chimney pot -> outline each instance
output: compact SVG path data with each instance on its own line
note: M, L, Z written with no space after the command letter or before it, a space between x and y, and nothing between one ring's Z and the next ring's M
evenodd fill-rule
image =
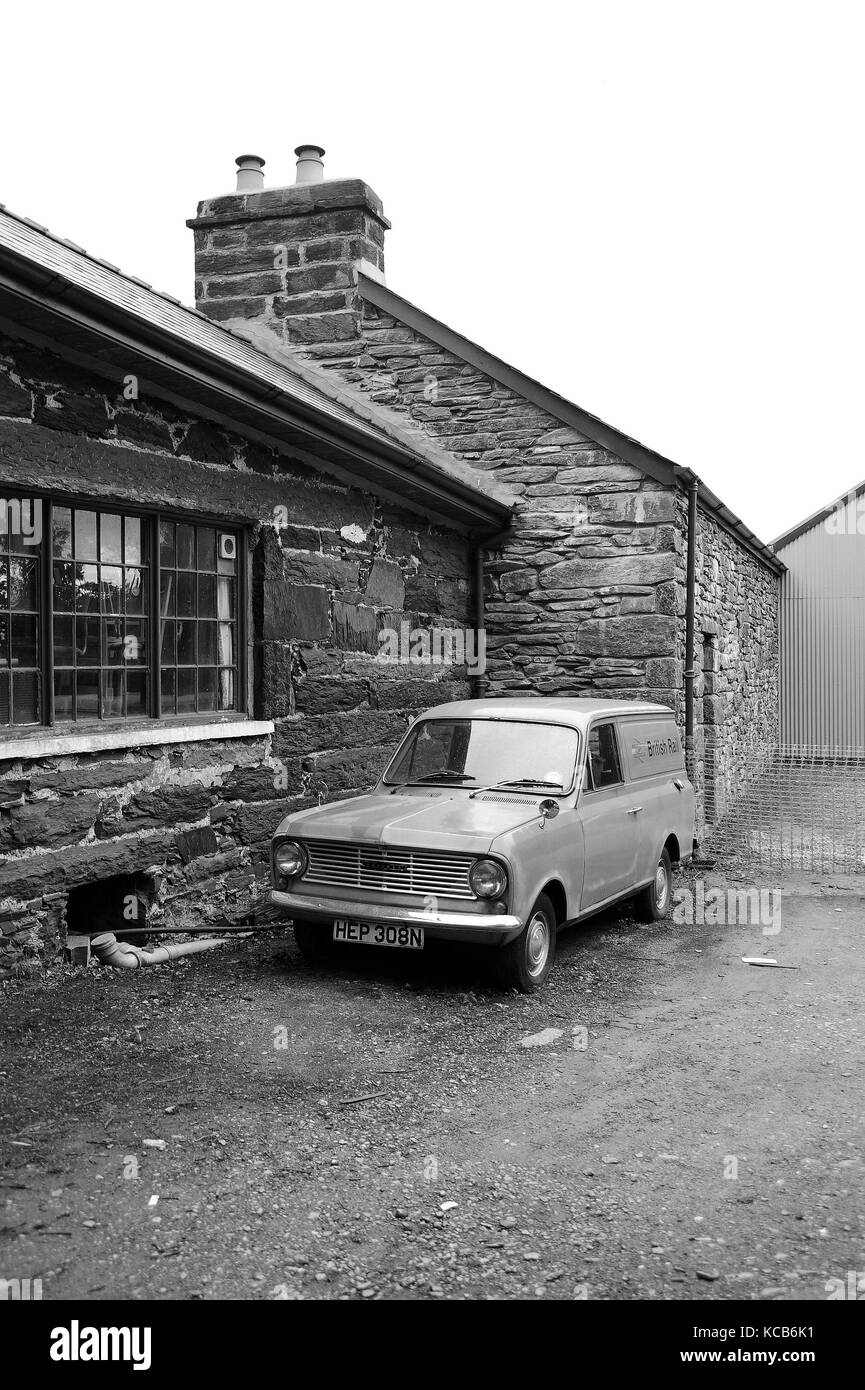
M265 160L257 155L243 155L236 158L237 170L237 184L236 191L240 193L255 192L261 191L264 185L264 176L263 171Z
M325 152L323 148L316 145L301 145L295 148L295 153L298 157L297 161L296 184L303 184L323 182L324 174L322 158Z

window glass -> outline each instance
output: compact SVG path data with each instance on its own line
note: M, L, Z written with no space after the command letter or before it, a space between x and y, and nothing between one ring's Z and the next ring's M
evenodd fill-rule
M115 719L149 714L149 697L147 664L149 569L147 552L148 522L113 511L57 507L53 508L53 612L54 708L55 720ZM130 683L130 672L136 671L134 685Z
M237 640L236 535L209 527L177 523L160 527L160 625L161 713L166 714L203 713L236 709Z
M214 528L199 527L197 531L198 557L198 570L203 571L214 571L216 567L216 534Z
M175 567L176 562L175 539L175 523L161 520L159 524L160 566L170 569Z
M42 639L40 619L42 580L43 530L43 505L42 500L2 496L0 500L0 725L37 725L43 718L41 683Z
M53 511L53 553L55 557L66 558L72 558L72 514L70 508L54 506Z
M145 600L144 573L141 568L126 567L123 580L125 599L125 610L127 614L137 615L143 613Z
M97 513L90 511L76 509L74 513L74 554L80 560L97 559Z
M235 532L182 520L133 516L121 510L0 496L0 726L50 723L52 702L43 697L43 683L54 673L47 692L52 698L55 723L230 711L238 707L238 537ZM159 585L154 585L154 565L159 557ZM150 688L158 668L159 690ZM43 520L50 531L43 544ZM157 586L159 612L153 614Z
M126 670L126 708L127 718L142 717L147 716L147 672L139 670Z
M53 586L54 612L74 613L75 581L75 566L71 563L54 563L53 570Z
M127 565L140 565L144 559L142 551L142 522L140 518L127 516L124 520L124 558Z
M12 610L36 611L38 607L38 587L39 565L36 558L9 557L9 603Z
M121 515L105 513L101 515L100 534L100 559L104 562L121 562L123 558L123 543L122 539L123 519Z
M588 742L588 758L590 766L593 790L599 790L622 782L615 728L612 723L594 725L590 732Z
M552 794L568 791L572 785L578 746L577 731L569 726L530 721L495 719L432 719L418 721L397 757L387 771L387 783L415 781L432 778L443 783L453 781L466 786L526 783L532 787L548 787Z
M195 570L195 528L190 525L177 525L176 530L176 564L179 569L190 570Z
M217 580L214 574L198 574L198 614L200 618L217 618Z

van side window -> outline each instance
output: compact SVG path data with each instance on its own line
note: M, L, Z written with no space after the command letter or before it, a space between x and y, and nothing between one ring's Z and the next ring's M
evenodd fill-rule
M623 779L620 764L615 729L612 723L594 725L590 732L588 742L588 765L590 769L593 790L597 790L621 783Z

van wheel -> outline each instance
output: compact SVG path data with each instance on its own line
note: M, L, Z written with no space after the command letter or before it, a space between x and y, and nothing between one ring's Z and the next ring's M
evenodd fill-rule
M661 853L652 883L636 897L637 914L645 921L656 921L665 919L670 914L672 893L672 872L671 861L666 847Z
M511 942L497 949L497 968L500 981L505 988L511 988L527 994L537 991L544 984L553 962L556 946L556 913L550 901L543 893L536 902L521 933Z
M332 954L333 944L330 933L331 929L328 923L316 924L305 922L295 922L293 926L294 935L297 946L304 959L312 962L321 961L328 957Z

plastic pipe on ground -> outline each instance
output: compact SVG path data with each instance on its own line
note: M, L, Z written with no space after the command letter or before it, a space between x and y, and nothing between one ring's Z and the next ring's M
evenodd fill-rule
M222 937L156 947L149 951L124 941L118 941L113 933L101 933L91 938L91 948L100 962L118 968L130 970L149 965L165 963L183 956L208 950L227 943L230 938Z

